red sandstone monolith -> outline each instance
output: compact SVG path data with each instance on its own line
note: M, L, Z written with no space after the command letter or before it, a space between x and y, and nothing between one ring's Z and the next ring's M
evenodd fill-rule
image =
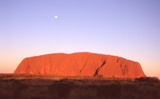
M18 66L14 73L15 74L52 74L62 76L97 76L106 77L125 78L134 78L145 77L145 75L142 69L140 64L137 62L125 59L125 58L115 56L107 55L92 53L85 52L82 52L78 53L68 54L60 53L52 54L37 56L25 58Z

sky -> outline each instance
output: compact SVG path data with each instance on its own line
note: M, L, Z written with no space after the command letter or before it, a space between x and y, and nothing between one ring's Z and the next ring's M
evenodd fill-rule
M114 55L122 57L139 62L141 65L144 72L147 76L155 76L160 78L160 5L160 0L0 0L0 73L13 73L16 68L22 60L26 57L34 56L52 53L60 53L89 52L98 53L110 55Z

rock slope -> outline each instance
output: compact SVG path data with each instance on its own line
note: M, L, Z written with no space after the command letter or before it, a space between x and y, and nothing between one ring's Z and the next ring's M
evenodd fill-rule
M14 72L14 74L51 74L63 76L97 76L106 77L125 78L132 78L145 77L145 75L142 69L140 64L137 62L136 62L119 57L115 56L92 53L84 52L78 52L80 53L66 54L62 53L50 54L38 56L30 57L26 58L23 60L22 61Z

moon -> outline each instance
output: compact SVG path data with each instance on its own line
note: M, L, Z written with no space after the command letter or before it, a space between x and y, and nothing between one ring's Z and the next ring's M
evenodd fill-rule
M53 17L56 19L59 17L57 16Z

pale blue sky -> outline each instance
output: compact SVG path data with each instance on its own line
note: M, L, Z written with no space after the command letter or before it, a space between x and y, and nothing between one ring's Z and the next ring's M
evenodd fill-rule
M140 62L145 73L149 76L156 76L160 77L160 22L160 0L0 0L0 73L12 73L23 58L30 56L52 53L62 52L67 53L80 52L84 51L115 55L136 61ZM58 15L57 19L53 18Z

